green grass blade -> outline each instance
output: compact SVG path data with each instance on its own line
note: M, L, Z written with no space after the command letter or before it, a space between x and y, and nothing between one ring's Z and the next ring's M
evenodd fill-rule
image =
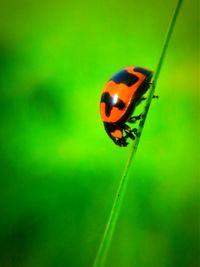
M104 267L108 251L111 243L117 220L119 215L120 209L126 189L128 175L130 167L138 146L140 139L141 134L143 130L144 125L148 112L154 93L157 82L163 63L169 43L177 18L183 0L178 0L174 13L170 22L161 52L157 67L155 72L153 82L154 86L151 86L144 110L143 116L139 124L138 131L138 135L136 139L131 148L130 152L124 171L120 180L120 182L111 211L100 245L97 253L93 267Z

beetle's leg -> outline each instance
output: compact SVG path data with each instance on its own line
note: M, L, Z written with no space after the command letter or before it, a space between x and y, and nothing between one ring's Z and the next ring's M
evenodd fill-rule
M156 97L158 100L159 96L157 95L153 95L154 100Z
M131 132L135 134L134 135L135 137L139 136L138 131L138 129L137 128L133 128L132 130L131 128Z
M121 147L126 147L129 143L127 141L127 136L123 136L123 137L114 141L115 143L116 144Z
M129 137L134 140L135 139L135 135L132 133L134 133L138 130L134 128L135 129L132 129L127 125L125 123L124 130L126 134L125 138L128 138Z
M138 131L138 129L136 128L134 128L130 131L133 132L137 137Z
M135 135L132 135L134 134L130 131L131 132L126 131L125 130L126 134L125 138L128 139L126 138L131 138L133 141L135 139Z
M147 98L148 97L143 97L145 96L141 97L137 103L138 106L141 102L142 101L146 100ZM159 98L159 96L157 95L153 95L153 98Z
M148 98L143 96L136 102L136 106L137 106L143 101L147 99Z
M126 146L130 143L127 142L127 137L126 136L122 138L121 142L121 146L125 147Z
M152 87L155 88L155 84L153 80L152 82L148 83L150 84L148 85ZM153 95L153 98L159 98L159 96L157 95Z
M141 114L137 116L133 116L129 118L128 122L130 123L134 123L142 118L142 112Z
M133 128L131 129L128 125L124 125L126 126L125 132L129 133L128 134L132 133L130 134L134 135L134 137L138 136L139 135L138 130L137 128Z
M136 106L137 106L143 101L147 99L147 97L143 97L145 96L142 97L137 101ZM153 95L152 99L153 97L153 99L157 99L160 97L157 95Z
M155 84L153 80L152 82L149 82L149 86L150 86L154 88L155 88Z

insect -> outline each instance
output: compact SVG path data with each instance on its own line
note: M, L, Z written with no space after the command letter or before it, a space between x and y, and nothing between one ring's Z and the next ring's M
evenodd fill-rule
M145 99L144 95L149 88L151 84L151 79L153 75L153 72L147 69L139 67L127 67L116 73L106 84L104 88L101 96L100 105L100 112L101 118L104 124L104 128L109 136L114 142L117 145L121 147L127 146L129 144L127 141L129 138L134 140L137 133L137 128L132 128L126 123L134 123L139 120L140 120L142 115L132 116L133 112L136 107L141 101Z

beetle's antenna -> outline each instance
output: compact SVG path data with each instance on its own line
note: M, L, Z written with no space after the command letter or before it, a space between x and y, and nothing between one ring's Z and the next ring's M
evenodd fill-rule
M140 139L140 138L149 109L154 93L157 82L163 63L169 43L180 9L183 0L178 0L174 13L171 20L169 24L168 30L166 35L161 53L155 73L153 81L154 85L149 90L149 94L144 108L144 112L139 124L137 137L131 149L124 171L120 180L120 182L111 211L99 248L97 253L93 267L102 267L104 266L110 244L111 244L112 239L119 213L121 204L122 203L125 192L128 179L128 175L132 161L137 149Z

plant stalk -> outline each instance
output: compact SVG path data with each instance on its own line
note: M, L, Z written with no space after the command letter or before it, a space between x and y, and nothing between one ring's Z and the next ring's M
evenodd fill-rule
M104 267L108 252L112 239L116 224L119 214L121 205L124 197L128 180L128 175L132 161L136 152L144 126L144 125L149 109L155 90L157 82L163 63L166 53L174 28L180 9L183 0L178 0L178 1L173 14L165 37L164 42L153 79L153 86L151 86L149 90L149 94L144 108L144 112L139 124L137 136L131 148L129 156L119 184L119 185L109 217L106 226L97 254L95 260L93 267Z

